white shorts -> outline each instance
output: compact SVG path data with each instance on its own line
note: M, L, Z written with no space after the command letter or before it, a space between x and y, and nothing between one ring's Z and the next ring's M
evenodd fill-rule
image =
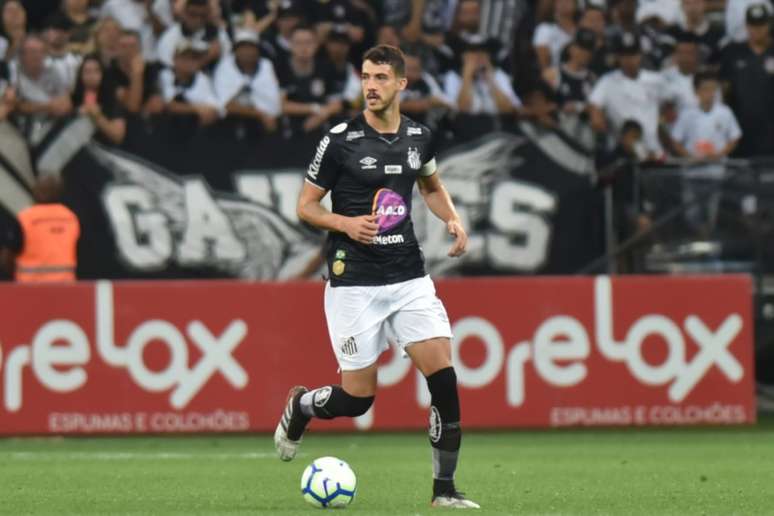
M451 330L447 314L441 301L436 296L434 285L429 275L403 282L381 286L355 286L333 287L326 283L324 299L326 317L332 346L341 370L346 371L362 369L375 363L382 352L388 349L390 342L402 349L413 343L437 337L452 338Z

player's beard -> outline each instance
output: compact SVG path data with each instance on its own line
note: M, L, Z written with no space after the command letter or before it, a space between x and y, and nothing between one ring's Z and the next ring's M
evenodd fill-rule
M375 114L380 115L390 108L395 102L398 91L395 91L389 98L381 97L380 99L382 102L373 107L369 106L367 100L366 98L366 106L368 110Z

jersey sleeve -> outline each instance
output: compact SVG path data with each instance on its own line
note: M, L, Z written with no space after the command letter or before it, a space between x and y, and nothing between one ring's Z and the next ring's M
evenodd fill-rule
M336 155L335 143L330 134L326 134L320 141L318 145L314 156L307 169L305 180L319 188L328 191L336 184L340 171L339 164Z
M422 129L427 131L427 142L424 155L422 159L422 166L419 171L419 176L427 177L431 176L437 172L436 153L436 139L429 129Z

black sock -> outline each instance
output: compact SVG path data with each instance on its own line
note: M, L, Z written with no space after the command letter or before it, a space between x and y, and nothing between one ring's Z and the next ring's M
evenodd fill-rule
M300 401L301 410L304 415L308 417L314 416L323 419L331 419L342 416L349 417L354 417L362 415L370 408L375 398L374 396L366 397L360 397L349 395L340 385L329 385L308 392L301 396Z
M431 397L431 409L429 435L432 448L433 456L434 496L450 493L454 490L453 482L457 464L461 440L460 415L460 407L457 389L456 373L451 366L434 373L426 378Z

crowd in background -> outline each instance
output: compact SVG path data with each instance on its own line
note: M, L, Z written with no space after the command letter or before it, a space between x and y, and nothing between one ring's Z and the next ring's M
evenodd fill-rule
M0 120L10 119L32 143L42 140L53 122L77 114L91 119L101 140L119 145L125 137L127 115L194 116L203 127L224 118L247 120L264 132L289 137L323 130L356 112L361 106L358 70L361 53L378 42L399 46L406 53L408 86L402 94L402 111L432 126L460 116L492 123L473 126L477 134L502 122L529 118L541 126L555 127L568 117L590 123L600 148L651 160L675 156L715 159L730 155L749 157L774 153L774 47L771 40L771 0L454 0L4 0L0 20Z

